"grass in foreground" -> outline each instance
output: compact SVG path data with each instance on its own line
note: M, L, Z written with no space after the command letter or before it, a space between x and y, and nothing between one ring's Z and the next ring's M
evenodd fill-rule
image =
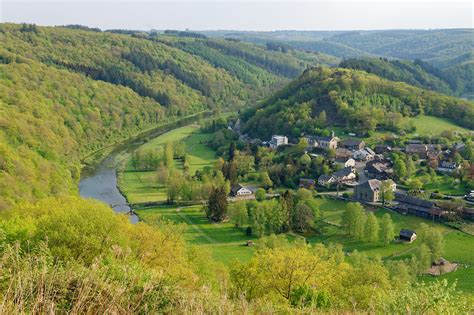
M187 225L184 235L185 239L192 244L203 246L209 248L215 260L227 264L229 264L236 259L242 261L246 261L250 259L253 253L253 248L245 246L248 240L253 240L256 238L246 236L242 230L238 229L230 222L222 223L210 223L202 210L202 205L195 205L186 207L172 206L161 206L137 211L137 213L144 222L152 225L159 224L160 220L166 220L179 224L183 223Z

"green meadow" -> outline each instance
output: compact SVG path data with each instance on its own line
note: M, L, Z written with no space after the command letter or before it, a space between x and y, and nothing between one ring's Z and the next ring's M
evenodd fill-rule
M212 135L200 132L198 125L190 125L184 127L178 128L157 137L151 140L140 147L140 150L155 150L162 153L165 143L180 141L184 142L186 146L186 151L189 161L189 170L192 175L196 170L201 169L207 166L212 166L216 159L214 151L204 144ZM119 175L119 185L121 190L129 202L134 203L161 201L166 200L166 187L162 185L158 185L155 171L138 171L133 168L130 159L127 159L123 169ZM174 160L173 168L179 170L183 170L183 164L181 160Z
M428 281L445 278L451 281L457 280L458 289L469 292L474 292L474 236L465 233L435 222L433 226L444 234L445 242L445 253L443 257L450 261L461 263L457 271L439 277L427 276L422 277ZM349 251L357 250L365 253L370 257L380 256L383 259L400 259L409 258L415 251L420 244L416 241L409 243L399 243L393 242L386 246L381 242L368 243L348 237L340 227L333 225L328 225L323 236L319 235L308 236L307 239L310 243L322 242L326 244L333 243L343 244L344 250ZM396 235L403 228L417 231L421 223L433 224L430 220L410 215L403 215L395 212L382 209L377 209L374 214L380 219L385 213L389 213L394 224ZM350 205L346 202L328 199L316 199L320 208L324 213L327 222L339 225L341 221L344 210Z
M201 205L183 206L164 205L156 207L136 210L137 214L145 223L153 225L160 224L163 220L185 225L184 238L191 244L203 246L209 249L216 261L229 265L235 260L246 261L252 257L255 248L245 246L248 240L259 241L254 237L247 237L243 230L236 228L231 222L217 223L211 223L206 217ZM343 214L349 203L322 197L315 199L319 207L323 211L327 224L324 234L320 235L313 232L304 235L309 243L338 243L343 245L344 250L350 252L354 250L365 253L370 257L379 256L383 259L401 259L408 258L414 253L419 245L417 241L410 244L393 242L385 247L381 241L370 243L357 240L346 235L340 225ZM212 135L200 132L199 126L189 125L164 134L144 144L140 149L162 151L166 142L183 141L186 145L186 152L189 158L190 170L191 174L207 166L212 166L216 159L214 151L204 144ZM444 257L449 260L461 263L460 268L455 272L441 276L453 281L457 278L458 286L461 290L472 292L474 288L474 256L472 248L474 237L436 222L433 226L445 235L446 244ZM133 169L130 160L127 160L124 168L120 174L120 187L131 203L158 201L166 201L166 187L157 184L156 171L137 171ZM407 216L381 209L376 209L375 214L379 219L386 213L390 214L394 223L396 235L401 228L411 229L417 231L421 223L433 224L430 220L412 216ZM173 168L177 170L183 170L182 160L174 160ZM288 233L287 237L291 240L295 238L294 234ZM424 276L424 280L431 281L434 277Z
M411 119L415 125L416 129L415 133L422 135L437 135L446 130L451 130L461 132L471 132L469 129L463 128L447 119L431 116L418 116Z
M242 261L250 260L254 248L246 246L246 242L256 238L246 236L243 231L237 228L231 222L219 223L211 223L206 217L201 205L185 206L186 207L172 206L163 206L140 210L135 211L144 222L152 225L159 224L161 220L164 220L179 224L183 223L187 225L184 233L184 237L189 243L206 247L210 250L215 260L227 264L229 264L236 259Z

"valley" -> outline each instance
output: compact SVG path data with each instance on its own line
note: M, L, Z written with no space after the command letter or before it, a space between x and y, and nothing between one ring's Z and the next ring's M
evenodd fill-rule
M472 43L466 40L473 30L315 32L161 31L103 30L75 25L45 27L32 24L1 23L0 28L0 253L2 264L0 271L0 312L11 313L19 306L24 313L231 313L404 313L409 308L415 313L467 313L473 310L474 294L474 196L474 103L464 96L471 95Z

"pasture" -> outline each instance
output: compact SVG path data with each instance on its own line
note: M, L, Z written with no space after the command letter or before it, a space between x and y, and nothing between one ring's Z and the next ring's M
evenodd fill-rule
M447 119L431 116L418 116L411 119L414 124L416 128L415 134L424 135L437 135L446 130L451 130L461 132L470 132L470 130L457 125Z
M164 146L167 142L174 142L181 141L185 143L186 147L186 152L189 163L189 170L190 174L194 174L196 170L201 169L207 166L212 166L216 159L214 151L204 144L212 135L199 132L199 126L195 125L190 125L184 127L178 128L157 137L142 145L139 149L144 151L153 150L160 154L163 150ZM130 203L138 203L158 201L166 201L166 187L157 183L156 171L138 171L133 168L130 157L128 158L119 174L119 187ZM183 161L175 159L172 167L177 170L183 170Z
M237 228L231 222L219 223L212 223L206 217L201 205L195 205L191 206L163 206L140 210L136 211L140 218L146 223L152 225L159 224L161 220L165 220L179 224L186 223L186 229L183 236L190 244L204 246L210 250L215 260L228 265L236 259L241 261L245 261L250 259L253 253L253 248L245 246L246 242L256 238L246 236L243 231Z

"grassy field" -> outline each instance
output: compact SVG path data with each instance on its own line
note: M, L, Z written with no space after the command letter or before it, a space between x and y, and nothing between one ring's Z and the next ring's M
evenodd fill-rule
M424 186L426 190L435 192L436 191L443 194L452 195L464 195L466 194L467 188L465 184L453 184L445 183L442 179L437 183L430 183Z
M195 125L190 125L173 130L153 139L140 147L143 150L155 150L162 151L166 142L183 141L186 145L186 150L189 161L189 170L192 175L197 169L201 169L207 166L212 166L216 159L214 151L203 143L212 135L199 132L199 126ZM157 185L156 172L152 171L136 171L132 166L130 160L128 160L123 171L119 175L119 186L129 202L136 203L166 200L166 187ZM173 169L182 170L182 161L175 159Z
M422 135L435 135L439 134L443 131L448 130L452 130L462 132L469 132L469 130L465 128L459 126L446 119L430 116L419 116L412 118L412 120L416 127L415 133Z
M436 223L433 226L444 234L446 243L445 250L443 257L450 261L458 262L463 265L455 272L438 277L424 277L427 281L441 278L445 278L451 281L457 279L459 289L468 292L474 292L474 237L467 234L450 228L442 224ZM411 256L419 245L417 241L410 244L406 243L392 243L386 246L382 242L368 243L364 242L348 237L340 227L334 226L328 226L324 236L317 235L306 237L310 243L322 242L326 244L335 243L343 244L344 250L349 251L357 250L365 253L372 258L378 255L384 259L398 259L407 258ZM386 213L390 214L395 226L395 232L398 233L401 228L411 229L416 231L422 223L432 224L429 220L409 215L405 216L395 212L379 209L375 213L376 217L380 218ZM320 209L323 211L328 222L338 225L340 223L344 210L348 207L348 203L329 199L317 199Z
M142 210L138 210L137 213L142 220L150 225L159 224L160 220L168 220L175 223L186 223L187 227L183 237L192 244L203 246L209 248L215 260L227 264L229 264L236 259L242 261L250 260L254 248L245 246L247 240L253 240L255 237L248 237L240 230L230 223L211 223L206 217L200 205L184 207L172 206L166 206L158 207Z
M215 259L226 264L230 264L236 259L243 261L250 259L253 253L253 248L244 246L247 240L259 241L254 238L245 236L242 230L236 228L230 223L210 223L199 205L185 207L165 206L136 211L143 221L150 224L158 224L162 219L177 223L184 223L188 225L184 237L192 244L201 245L210 249ZM380 256L384 259L400 259L409 258L420 244L416 241L410 244L393 242L385 247L382 242L368 243L348 237L339 226L344 210L350 205L345 202L322 198L324 199L316 199L328 222L334 224L327 227L324 235L307 235L306 239L310 243L317 243L321 242L325 244L336 243L342 244L345 251L357 250L365 253L370 257ZM474 292L474 252L472 248L474 241L474 237L435 222L434 227L445 235L446 244L444 258L463 264L457 271L440 277L453 281L457 279L459 289L468 292ZM403 228L417 230L421 223L431 224L430 220L408 215L403 215L382 209L378 209L375 214L379 219L386 213L390 214L394 223L396 233ZM428 281L437 279L433 277L423 277ZM294 238L288 234L289 239Z

